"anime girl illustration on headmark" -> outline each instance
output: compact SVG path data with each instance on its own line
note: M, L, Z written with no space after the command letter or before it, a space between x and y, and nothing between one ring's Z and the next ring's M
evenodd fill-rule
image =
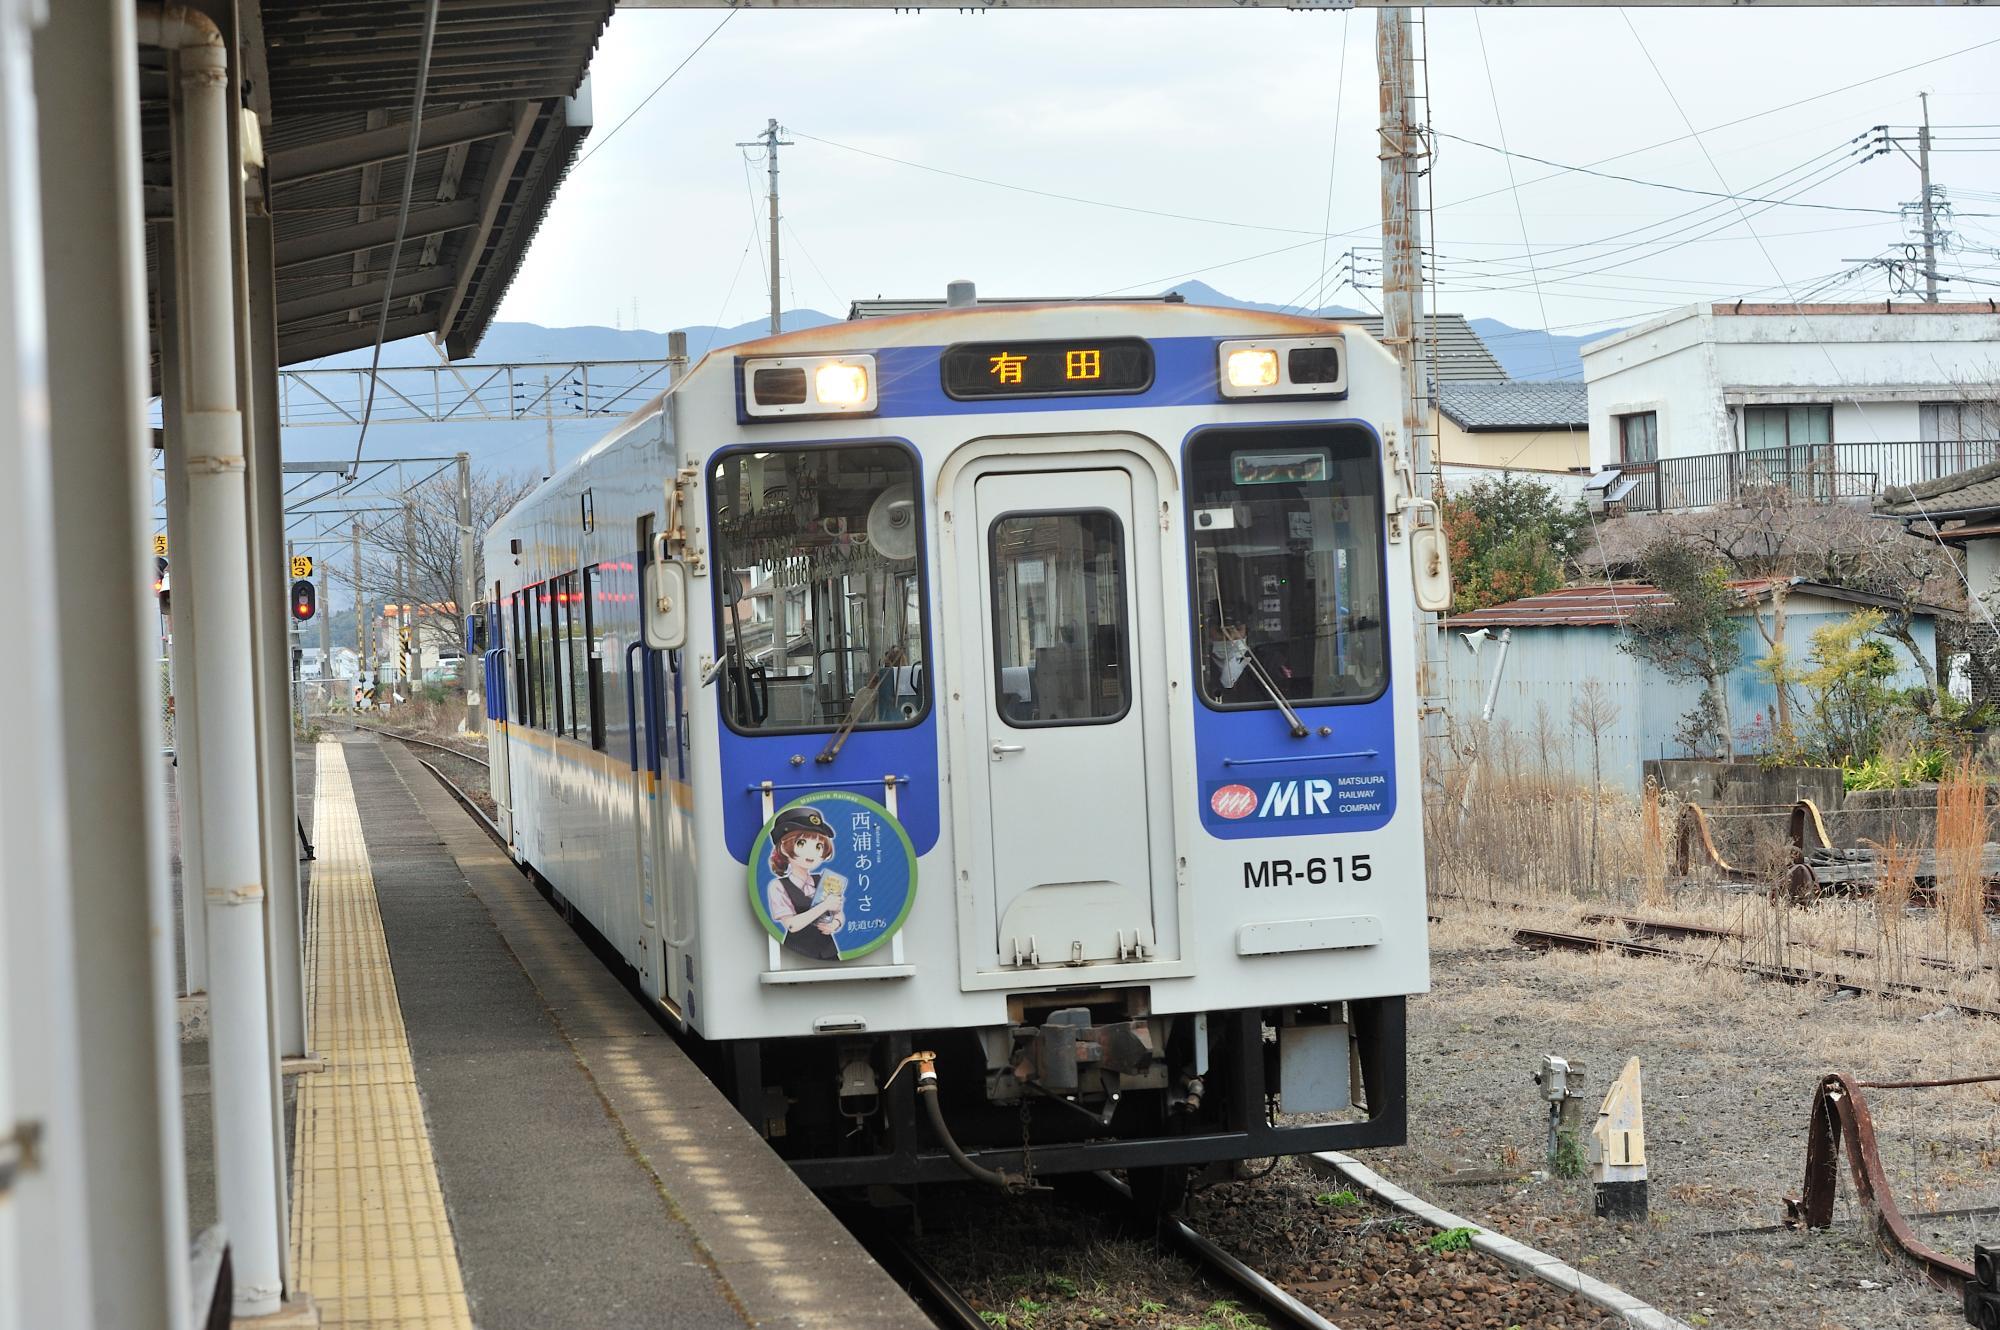
M837 852L834 832L820 812L814 807L791 807L778 813L770 833L771 854L769 864L772 875L765 892L766 909L772 921L783 933L782 946L819 961L841 959L834 938L845 922L842 906L848 883L843 875L824 869Z

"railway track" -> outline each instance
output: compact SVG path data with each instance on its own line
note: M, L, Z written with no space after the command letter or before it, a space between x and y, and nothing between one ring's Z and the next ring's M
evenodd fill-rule
M385 727L368 725L353 720L352 725L356 729L396 739L406 743L439 751L490 770L489 760L451 745L415 736Z
M475 820L491 839L503 848L511 850L494 821L469 793L434 763L417 756L416 759ZM355 721L355 728L413 745L436 750L489 770L488 761L446 745L380 727L363 725Z
M1170 1242L1202 1272L1228 1284L1245 1297L1247 1309L1264 1314L1269 1324L1294 1326L1306 1330L1336 1330L1333 1324L1268 1279L1183 1222L1171 1216L1158 1217L1158 1234ZM1137 1217L1139 1213L1127 1186L1106 1173L1097 1173L1094 1178Z
M1210 1286L1229 1293L1240 1309L1270 1327L1297 1330L1337 1330L1334 1324L1182 1221L1140 1212L1125 1184L1102 1172L1068 1193L1073 1200L1107 1212L1115 1226L1135 1236L1154 1238L1174 1251ZM857 1236L884 1267L899 1280L936 1324L954 1330L989 1330L990 1323L937 1265L923 1254L900 1227L859 1215L849 1221Z
M1515 944L1541 950L1602 951L1719 966L1755 976L1795 985L1821 984L1875 997L1917 997L1937 1001L1965 1015L2000 1020L2000 1011L1958 1001L1948 990L1935 986L1897 980L1873 981L1814 966L1795 966L1715 954L1695 957L1686 952L1633 939L1528 928L1512 930ZM1670 925L1689 936L1722 940L1750 940L1727 930L1709 930L1694 926Z

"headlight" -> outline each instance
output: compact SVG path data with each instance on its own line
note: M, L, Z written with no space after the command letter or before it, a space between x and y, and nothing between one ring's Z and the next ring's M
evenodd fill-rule
M822 405L847 407L858 406L869 398L870 391L870 375L865 365L835 362L820 365L814 372L815 395Z
M1274 349L1253 347L1231 350L1226 357L1226 381L1230 387L1251 388L1267 387L1276 384L1279 378L1278 354Z
M878 408L873 354L763 358L741 361L744 412L751 418L871 413Z
M1345 396L1347 392L1345 337L1335 335L1297 338L1228 340L1219 344L1219 388L1224 398L1267 397Z

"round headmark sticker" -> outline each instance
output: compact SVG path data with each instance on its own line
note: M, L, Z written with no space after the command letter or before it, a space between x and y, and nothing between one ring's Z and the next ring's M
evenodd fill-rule
M1255 811L1258 804L1258 796L1254 790L1242 784L1229 784L1217 788L1210 796L1211 809L1217 816L1232 820L1240 819Z
M869 953L890 939L903 923L913 903L917 882L916 856L908 836L896 818L879 803L853 792L826 790L805 795L777 811L753 844L749 862L749 884L754 912L762 926L788 949L817 960L844 961Z

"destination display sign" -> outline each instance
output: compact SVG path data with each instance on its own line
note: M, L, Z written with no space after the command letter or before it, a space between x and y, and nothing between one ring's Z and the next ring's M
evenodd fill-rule
M1098 339L1094 340L963 344L947 348L942 359L943 388L954 399L1136 393L1150 387L1154 372L1152 348L1142 339Z

